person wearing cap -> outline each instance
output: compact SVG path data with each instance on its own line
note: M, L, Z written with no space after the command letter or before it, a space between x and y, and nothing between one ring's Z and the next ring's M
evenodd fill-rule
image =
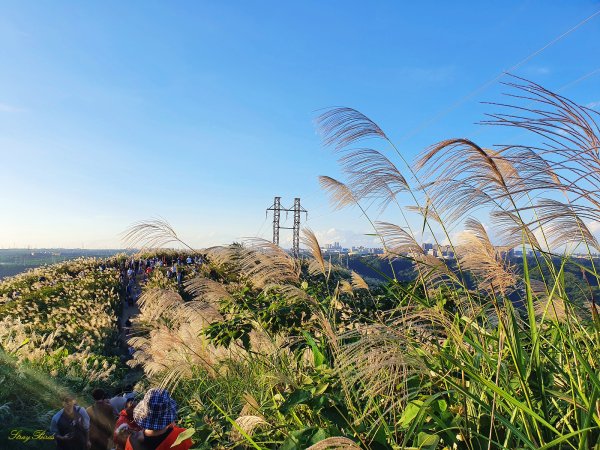
M168 391L163 389L154 388L149 390L145 395L142 401L134 408L133 415L134 420L143 430L130 435L126 443L125 450L188 450L193 444L190 438L186 439L174 447L173 445L176 439L186 429L175 426L175 421L177 417L177 406L175 400L171 398Z
M106 393L103 389L97 388L92 391L92 396L95 402L85 410L90 418L89 439L91 443L91 450L107 450L109 447L115 421L116 417L111 406L106 398Z
M137 404L137 401L135 397L131 397L126 400L125 408L121 411L118 419L116 423L113 438L115 450L124 450L127 439L131 434L141 430L141 427L134 421L133 414L134 409Z

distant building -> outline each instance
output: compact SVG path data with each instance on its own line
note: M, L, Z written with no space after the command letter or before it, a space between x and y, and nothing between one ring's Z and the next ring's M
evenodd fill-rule
M422 247L425 254L439 258L448 259L455 259L455 254L451 245L442 245L430 243L423 243Z

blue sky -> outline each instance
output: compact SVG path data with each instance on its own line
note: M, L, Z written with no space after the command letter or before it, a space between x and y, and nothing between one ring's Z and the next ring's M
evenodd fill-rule
M260 235L270 239L271 223L264 213L276 194L289 206L299 196L322 243L370 244L369 225L357 210L332 211L316 180L319 175L340 176L334 153L322 147L312 121L320 108L341 105L357 108L378 122L410 161L427 145L449 137L469 137L486 146L505 141L508 135L474 125L491 108L480 101L501 101L502 86L496 83L477 89L600 9L600 1L543 2L317 2L246 1L178 2L129 1L125 2L0 2L0 211L0 246L121 247L119 234L134 221L160 216L170 221L184 239L196 246L225 244L242 237ZM513 71L582 103L600 106L600 14ZM395 221L398 211L390 211L380 218ZM282 232L282 243L290 243L289 232Z

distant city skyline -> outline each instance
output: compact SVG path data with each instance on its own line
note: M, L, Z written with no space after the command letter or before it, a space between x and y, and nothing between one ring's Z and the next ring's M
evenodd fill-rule
M134 222L161 216L170 222L184 241L197 248L224 245L256 235L271 240L271 219L264 212L277 194L289 206L297 196L308 211L307 223L321 243L374 246L373 230L357 208L334 212L316 180L320 174L342 179L335 152L323 148L312 121L323 108L339 105L353 107L370 116L386 131L408 162L431 144L450 137L469 137L487 147L523 137L513 132L474 125L494 108L481 101L503 102L503 70L537 82L591 108L600 108L600 71L593 55L600 54L600 15L582 23L600 9L597 1L474 3L404 3L385 1L372 5L354 1L284 3L280 2L91 2L3 3L0 19L0 170L3 185L0 191L0 247L122 248L121 233ZM380 214L375 205L364 204L372 218L398 223L401 216L396 208ZM291 247L291 233L281 233L281 245ZM415 233L420 242L434 240L430 233ZM589 224L596 233L600 224ZM418 219L411 224L419 231Z

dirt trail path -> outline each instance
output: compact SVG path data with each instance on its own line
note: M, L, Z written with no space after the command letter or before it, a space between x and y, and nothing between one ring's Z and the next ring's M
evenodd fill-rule
M123 354L130 358L129 349L127 342L131 330L126 325L126 321L129 319L134 319L138 315L140 311L135 300L131 306L129 302L125 301L119 320L119 340ZM123 386L133 385L138 381L142 374L142 370L130 368L122 382ZM133 298L138 299L141 293L141 287L139 283L142 277L143 276L138 275L135 280L135 284L133 290Z

